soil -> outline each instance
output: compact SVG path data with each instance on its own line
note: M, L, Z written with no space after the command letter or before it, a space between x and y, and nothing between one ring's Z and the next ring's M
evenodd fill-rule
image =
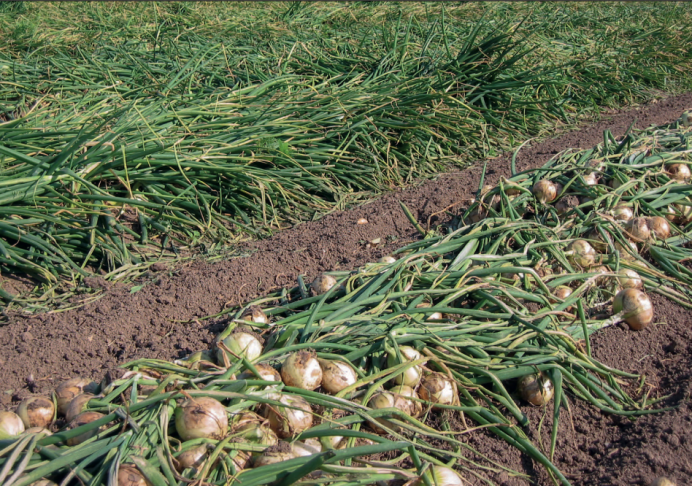
M445 174L407 190L389 193L380 199L348 211L335 212L316 222L306 222L266 240L245 243L238 249L249 256L213 262L195 261L175 268L155 267L139 291L131 294L129 286L110 285L98 278L88 280L87 286L104 288L100 299L77 309L36 315L10 315L8 323L0 328L0 409L8 409L30 394L49 393L61 381L74 376L88 376L98 380L121 364L137 358L177 359L197 350L207 349L223 326L202 318L281 288L294 286L299 274L309 283L320 271L356 268L420 237L398 206L402 200L422 224L437 225L467 206L479 185L481 163L467 170ZM610 366L645 374L651 397L667 397L658 405L675 409L633 420L608 415L572 397L570 419L562 418L555 462L574 485L601 484L625 485L648 484L656 477L663 474L683 485L692 477L692 417L689 398L692 391L692 318L685 309L654 296L657 323L638 333L623 326L609 328L592 337L593 356ZM638 128L672 122L686 109L692 108L692 93L609 114L593 125L522 149L517 158L517 170L539 166L565 148L588 148L602 141L603 131L608 130L621 137L636 117ZM464 435L468 443L493 460L531 476L533 484L553 484L542 467L487 432ZM523 408L532 421L526 431L536 443L549 444L553 409ZM489 161L485 182L491 184L509 173L511 154ZM507 474L478 471L479 475L503 485L531 484ZM368 248L365 243L380 237L383 245ZM359 218L366 218L369 224L356 224ZM470 484L483 483L469 475Z

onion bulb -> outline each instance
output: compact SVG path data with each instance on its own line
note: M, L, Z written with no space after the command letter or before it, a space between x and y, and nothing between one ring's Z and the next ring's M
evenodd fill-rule
M340 361L332 361L317 358L322 371L322 388L331 394L337 394L342 390L356 383L358 376L352 367L347 363Z
M380 263L384 263L389 264L393 263L397 261L393 256L388 255L383 257L382 257L377 261Z
M190 369L197 370L212 367L214 360L214 356L213 352L208 350L202 351L197 351L191 354L185 358L180 360L175 360L174 363L180 366L186 367Z
M635 271L631 269L626 268L620 270L618 274L618 281L621 286L625 289L630 288L639 289L643 288L643 283L639 274Z
M413 418L420 416L423 411L423 404L417 401L410 399L418 399L419 397L415 390L411 387L406 385L398 385L391 389L391 391L405 398L408 403L409 407L410 414Z
M422 378L422 368L418 365L408 367L403 373L397 375L394 379L396 384L416 387ZM406 361L413 361L421 359L421 354L416 349L409 346L399 346L399 350L403 359ZM389 352L387 360L387 367L393 367L400 364L395 353Z
M647 218L647 224L651 232L655 238L662 240L666 240L670 235L670 226L668 222L665 218L658 216Z
M608 244L604 240L603 236L597 228L593 228L587 235L587 237L594 249L601 252L605 252L608 248ZM612 243L609 233L605 232L607 240Z
M206 444L201 444L203 445L196 446L186 450L181 453L175 458L176 468L181 473L184 469L191 468L197 469L199 470L207 458L207 454L208 450Z
M662 476L657 478L651 483L651 486L676 486L676 484L668 478Z
M133 464L121 464L118 469L117 482L117 486L152 486L152 483L148 481L140 471Z
M261 379L267 381L282 382L281 377L278 371L271 366L267 364L262 363L254 364L255 369L260 373L260 379L254 373L249 370L242 373L238 376L238 379L246 380L250 380Z
M632 208L628 206L624 205L618 205L613 208L610 212L614 219L618 221L628 221L632 219L634 215Z
M83 425L91 423L104 417L106 415L96 412L83 412L73 419L69 424L69 428L73 429ZM100 431L101 427L95 427L79 435L67 440L67 446L75 446L84 442L97 435Z
M614 243L615 250L620 253L620 258L625 259L632 259L632 254L638 254L638 248L636 243L626 240L627 247L624 246L619 240Z
M536 198L540 203L545 204L554 201L558 196L561 189L559 185L549 180L545 179L539 181L534 184L532 188L532 192Z
M526 375L519 380L518 389L521 396L524 400L535 406L542 406L548 403L552 398L554 394L554 387L552 382L545 373L541 372L542 373Z
M175 410L175 425L179 436L184 441L200 438L207 438L220 440L226 435L228 428L228 418L226 410L218 400L208 397L197 397L199 398L187 399L180 404Z
M24 424L25 428L38 427L43 428L47 427L53 422L53 418L55 414L55 407L52 400L46 397L40 396L25 398L19 405L16 412Z
M57 400L57 404L58 414L64 416L71 401L78 395L84 393L96 393L98 386L95 382L85 378L73 378L62 383L57 387L55 392Z
M65 420L68 422L72 421L76 416L85 411L85 410L90 399L94 397L94 395L87 393L83 393L74 398L70 403L66 412L65 416Z
M410 405L410 401L395 393L385 391L383 392L377 393L371 397L368 403L369 407L376 410L380 409L393 408L400 410L408 415L412 415L412 411ZM376 421L382 425L398 432L399 427L395 425L389 420L382 418L377 418ZM374 431L378 433L386 433L384 429L380 428L373 424L369 424Z
M254 305L246 309L241 316L240 320L261 324L268 324L269 322L267 315L265 314L259 306Z
M687 164L677 163L675 164L671 164L666 167L666 170L671 179L682 182L686 182L690 179L692 175L689 167Z
M252 412L246 412L241 415L239 422L235 423L233 429L233 435L239 435L240 441L264 448L270 447L277 444L279 440L277 435L268 425L268 421L264 420ZM245 467L249 461L250 457L256 457L261 455L261 451L248 452L241 451L234 457L234 463L241 469ZM254 417L258 417L256 421Z
M453 469L446 467L436 465L432 465L430 469L424 473L430 479L430 483L434 486L465 486L466 483L461 478ZM413 482L413 486L424 486L425 482L422 477Z
M263 408L264 416L268 419L270 428L281 438L287 438L292 437L306 430L312 426L313 420L312 410L309 403L300 396L282 394L282 395L270 397L285 406L267 405Z
M649 227L647 222L647 218L637 217L630 220L626 226L627 231L631 237L640 240L648 240L651 236L651 231Z
M321 295L325 293L337 284L337 280L333 276L325 274L319 274L311 284L311 290L314 295Z
M619 292L615 297L613 303L613 312L617 314L622 313L625 320L632 330L641 330L648 326L653 320L653 306L647 294L635 288L628 288Z
M596 172L592 172L582 176L584 180L584 181L587 186L591 186L599 184L598 183L598 175Z
M235 356L243 356L250 361L257 359L262 353L263 348L261 339L258 335L247 328L242 327L237 329L231 334L222 340L223 344L234 354L230 356L231 359ZM224 363L223 355L227 352L219 348L217 351L217 360L222 366Z
M423 378L418 393L422 399L437 404L452 405L456 402L455 389L448 377L441 373L431 373Z
M598 285L604 285L608 283L609 278L609 274L611 274L611 270L607 267L602 265L591 269L590 268L589 272L600 274L600 276L597 275L594 282Z
M587 267L592 266L595 262L596 252L592 246L585 240L580 239L572 242L568 248L570 259L574 264L580 267Z
M323 377L323 373L314 351L306 350L301 350L289 355L281 366L281 376L284 382L287 386L291 386L311 391L319 387L322 382Z
M276 445L270 447L264 450L262 454L254 459L253 464L254 467L260 467L268 465L275 464L292 459L296 457L290 444L280 440Z
M10 438L22 434L25 430L24 424L20 416L12 412L6 411L0 411L0 440Z
M314 438L310 438L303 441L296 441L291 444L292 450L295 457L304 457L313 455L322 452L322 446L319 440Z

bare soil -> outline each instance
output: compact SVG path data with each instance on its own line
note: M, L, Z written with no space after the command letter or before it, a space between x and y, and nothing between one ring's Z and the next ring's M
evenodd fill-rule
M320 271L356 268L420 237L398 206L402 200L424 226L429 218L433 225L443 222L452 214L467 206L479 183L482 162L467 170L441 175L436 179L406 190L390 193L378 200L351 210L333 213L318 221L301 224L265 240L246 243L239 248L250 256L211 263L197 261L175 268L157 267L135 294L126 286L110 285L99 279L90 279L86 285L105 288L101 299L75 310L29 316L12 314L8 324L0 327L0 409L8 409L30 394L49 393L61 381L74 376L89 376L97 380L119 365L137 358L177 359L197 350L208 349L222 325L201 318L281 288L294 286L299 274L310 282ZM633 420L610 416L572 397L570 417L562 417L555 462L574 485L600 484L627 485L649 484L656 476L665 475L683 485L692 477L692 417L689 398L692 391L692 318L687 310L660 298L655 299L656 323L640 333L631 331L624 325L607 329L592 337L593 356L613 367L645 374L650 397L665 397L660 407L676 407L670 411ZM566 148L589 148L601 141L606 128L616 136L621 136L635 119L639 128L672 122L686 109L692 108L692 93L633 109L608 113L598 123L522 149L517 158L518 170L539 166ZM478 432L464 436L469 443L493 460L531 476L533 484L552 484L543 468L489 433ZM542 409L524 408L532 422L526 432L538 443L548 447L553 414ZM502 176L508 176L511 154L489 161L486 182L492 184ZM530 484L505 473L478 473L502 485ZM382 247L366 248L365 242L381 237ZM368 224L355 224L359 218L367 218ZM470 484L482 483L469 475Z

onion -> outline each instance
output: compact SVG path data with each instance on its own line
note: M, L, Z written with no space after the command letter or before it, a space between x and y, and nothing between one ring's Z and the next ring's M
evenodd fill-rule
M259 467L283 462L297 457L294 453L290 444L280 440L276 445L270 447L264 450L262 454L254 459L253 464L254 467Z
M598 285L606 285L609 280L609 274L611 274L611 270L607 267L602 265L588 270L590 272L597 273L603 276L596 276L595 283Z
M291 444L292 450L295 457L305 457L313 455L322 452L322 446L319 440L314 438L310 438L303 441L296 441Z
M55 392L57 400L57 404L58 414L64 416L71 401L78 395L84 393L96 393L98 386L95 382L85 378L73 378L62 383L57 387Z
M360 225L364 224L368 224L368 220L365 218L359 218L356 224Z
M69 428L73 429L83 425L91 423L104 417L106 415L96 412L83 412L73 419L69 424ZM77 436L67 440L67 446L75 446L84 442L97 435L100 431L101 427L95 427Z
M286 406L267 405L263 408L264 416L268 419L270 428L281 438L288 438L298 434L311 427L313 422L312 410L309 403L300 396L284 394L271 397Z
M325 274L319 274L311 284L311 290L314 295L320 295L325 293L337 284L337 280L333 276Z
M269 322L267 315L265 314L259 306L253 305L244 311L240 319L246 321L263 324L268 324Z
M380 263L384 263L389 264L393 263L397 261L397 259L392 256L388 256L390 255L382 257L377 261Z
M207 454L208 450L206 444L196 446L186 450L179 454L176 458L176 469L180 472L188 468L200 469L207 458Z
M692 175L689 167L687 164L677 163L666 166L666 170L671 179L682 182L686 182L690 179Z
M627 259L632 259L632 254L638 254L638 248L635 242L627 241L626 242L629 248L624 247L618 240L614 244L615 249L620 253L620 258Z
M252 445L263 447L265 449L277 444L279 440L276 434L268 425L266 420L251 412L244 412L233 426L233 435L239 434L241 442L249 443ZM250 458L259 456L262 452L248 452L240 451L234 458L234 462L240 470L248 464Z
M558 286L553 294L559 299L564 300L568 298L572 293L573 292L572 288L571 288L567 286Z
M408 415L412 415L412 411L408 400L398 394L384 391L376 394L371 397L368 403L369 407L376 410L378 409L395 408L402 411ZM379 418L375 420L382 425L398 432L400 428L387 419ZM378 427L370 422L370 427L377 433L382 434L386 432L384 429Z
M358 378L357 374L349 364L341 361L331 361L317 358L318 362L322 370L322 388L331 394L337 394L342 390L356 383Z
M243 356L250 361L257 359L262 353L262 340L258 335L247 328L243 327L237 329L227 337L222 340L223 344L236 356ZM217 360L219 364L224 365L224 355L225 351L219 348L217 351ZM231 354L230 358L235 358Z
M643 288L643 283L638 273L634 270L625 268L620 270L618 274L618 281L620 285L624 288L632 288L639 289Z
M271 366L263 363L254 364L255 369L259 372L262 380L268 381L281 382L281 377L278 371ZM254 373L248 370L239 375L237 379L250 380L259 379Z
M67 410L65 416L65 420L70 423L73 419L81 413L84 412L90 399L94 397L94 395L87 393L83 393L74 398L70 403Z
M570 195L563 197L558 201L554 205L558 215L562 216L567 214L579 205L579 199L575 196Z
M10 438L22 434L25 430L24 424L20 416L12 412L6 411L0 411L0 440Z
M423 410L423 404L419 402L414 400L410 400L410 398L418 399L419 397L415 390L411 387L406 385L398 385L391 389L391 391L405 398L409 406L410 415L414 418L420 416Z
M678 121L685 127L687 127L692 126L692 113L689 111L685 111L680 117Z
M632 208L628 206L624 205L618 205L613 208L610 212L614 219L618 221L628 221L632 219L634 215Z
M615 297L613 303L613 312L617 314L623 313L624 321L634 330L641 330L648 326L653 320L653 306L647 294L635 288L628 288L619 292Z
M542 406L546 404L552 399L554 392L554 387L552 382L545 373L542 372L537 374L526 375L519 380L518 389L521 396L524 400L535 406Z
M574 264L580 267L587 267L592 266L595 262L596 252L592 246L585 240L580 239L572 242L568 248L570 259Z
M637 217L630 220L626 226L626 228L630 236L636 239L641 240L648 240L651 236L651 231L647 223L647 218Z
M281 374L283 381L287 386L291 386L311 391L319 387L322 382L323 377L323 373L314 351L305 350L301 350L288 356L282 365Z
M197 370L212 367L214 360L214 356L213 352L208 350L198 351L191 354L185 358L181 360L175 360L174 363L178 365L186 367L190 369Z
M408 368L402 373L393 378L396 384L416 387L420 381L422 376L422 369L420 365L415 365ZM409 346L400 346L399 350L403 359L407 362L421 359L421 354L413 348ZM392 352L389 352L387 360L387 366L391 368L399 364L396 354Z
M651 486L676 486L676 484L672 481L666 477L661 476L661 477L656 478L651 484Z
M228 430L228 418L226 410L219 401L209 397L200 397L183 401L182 404L175 409L175 425L179 436L184 441L200 438L207 438L221 440L226 434Z
M442 313L438 312L432 312L426 319L426 321L429 321L440 320L444 318ZM416 308L428 308L432 307L430 303L429 303L424 302L417 305L416 304Z
M647 224L651 232L655 238L662 240L666 240L670 235L670 226L668 222L665 218L658 216L647 218Z
M598 183L598 175L596 172L592 172L582 176L584 180L584 181L587 186L591 186L599 184Z
M437 404L452 405L456 402L455 389L451 381L446 376L441 373L431 373L423 378L419 390L419 394L422 399Z
M436 465L432 465L429 471L424 473L430 478L430 483L434 486L465 486L465 483L462 479L453 469L446 467ZM413 482L413 486L424 486L425 482L422 477Z
M605 252L608 248L608 244L604 240L602 235L597 228L593 228L587 235L588 240L591 240L590 244L592 245L594 249L601 252ZM612 242L609 233L605 232L606 236L609 242Z
M19 405L16 412L21 419L27 429L33 427L45 428L49 426L53 421L55 413L55 407L52 400L46 397L40 396L25 398Z
M544 179L539 181L534 184L532 188L532 192L536 198L539 202L545 204L554 201L558 196L561 189L558 184L552 182L552 181Z
M117 482L117 486L153 486L133 464L121 464L118 469Z

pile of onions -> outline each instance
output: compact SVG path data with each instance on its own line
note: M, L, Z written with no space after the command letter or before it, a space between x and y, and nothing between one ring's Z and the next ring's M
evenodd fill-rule
M431 373L423 378L418 393L422 399L435 404L450 405L454 405L457 399L453 383L443 373Z
M323 389L331 394L336 394L357 382L358 377L354 369L347 363L340 361L333 361L317 358L318 362L322 370L322 380L321 384Z
M261 324L269 324L269 320L267 316L259 306L253 305L244 311L240 319L246 321Z
M418 365L408 367L403 373L396 376L394 380L396 384L409 386L415 388L419 383L422 377L422 368ZM399 350L402 357L406 362L418 360L423 356L415 349L409 346L400 346ZM388 352L387 365L390 368L399 364L396 354L393 352Z
M57 404L58 414L65 416L70 402L78 395L84 393L96 393L98 386L95 382L85 378L73 378L62 383L57 387L55 392Z
M542 372L538 374L527 375L519 379L518 390L522 398L526 401L535 406L542 406L548 403L552 398L554 394L554 387L552 381Z
M152 486L152 483L148 481L140 471L133 464L121 464L118 469L117 482L117 486Z
M24 424L20 416L12 412L6 411L0 411L0 440L10 438L22 434L25 430Z
M283 363L281 369L281 376L285 385L311 391L316 389L321 385L323 377L323 373L314 351L308 350L300 350L300 351L290 354Z
M431 484L435 486L465 486L465 484L461 477L451 468L436 465L432 465L430 469L424 473L428 476ZM418 478L413 484L413 486L423 486L426 484L423 478Z
M582 239L578 239L571 243L568 248L568 255L571 261L576 265L580 267L590 267L595 263L596 255L595 249L586 241Z
M281 438L290 438L306 430L312 426L313 420L312 410L309 403L300 396L282 394L269 397L274 399L285 406L267 405L263 406L263 414L268 419L270 428Z
M534 184L532 188L532 192L537 200L541 203L544 204L554 201L558 196L562 189L560 185L549 180L545 179L539 181Z
M319 274L314 280L311 284L311 290L314 295L321 295L325 293L337 284L337 280L333 276L325 274Z
M184 400L175 410L175 424L178 434L183 441L199 438L206 438L220 440L225 436L228 430L228 418L226 410L219 401L209 397L201 397Z
M648 296L643 292L635 288L626 288L618 293L615 297L613 303L613 311L616 315L622 313L624 321L634 330L641 330L648 326L653 320L653 306Z
M52 400L46 397L40 396L25 398L18 406L16 413L21 419L26 429L34 427L44 428L49 426L53 421L55 414L55 407ZM71 418L66 420L70 422Z
M96 412L83 412L73 419L69 424L69 428L72 429L91 423L104 417L106 415ZM82 443L97 435L100 431L101 427L95 427L66 441L69 446L74 446Z

